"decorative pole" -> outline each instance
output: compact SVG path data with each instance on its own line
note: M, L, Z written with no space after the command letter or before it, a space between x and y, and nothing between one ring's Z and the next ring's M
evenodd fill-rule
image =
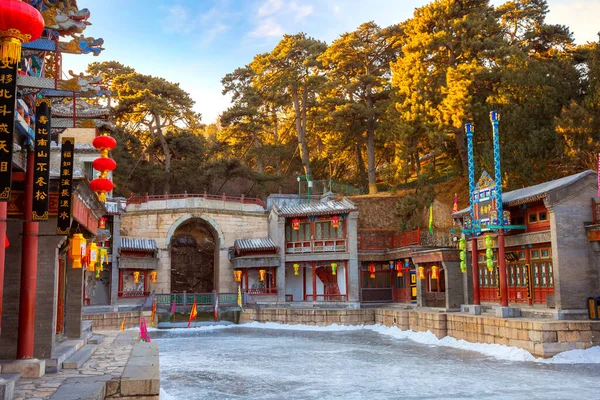
M480 305L479 281L478 256L477 239L475 231L474 218L474 213L473 194L475 190L475 174L473 150L473 141L474 127L473 123L467 123L465 127L467 139L468 159L469 196L470 200L470 213L472 229L471 236L471 255L472 269L473 291L473 301L474 305Z
M496 200L496 207L498 218L497 225L499 226L498 233L498 254L499 280L501 303L501 307L508 307L507 274L506 268L505 253L503 212L502 195L502 184L501 165L500 154L499 123L500 115L497 110L490 113L490 119L492 123L493 132L494 157Z

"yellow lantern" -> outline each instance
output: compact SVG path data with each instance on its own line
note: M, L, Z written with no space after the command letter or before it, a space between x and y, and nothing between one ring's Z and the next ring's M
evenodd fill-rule
M88 267L88 271L93 272L95 271L96 264L98 261L98 248L96 244L97 243L91 242L91 245L89 246Z
M76 269L82 269L82 264L81 259L86 253L86 243L85 239L82 234L78 233L73 235L70 241L71 248L70 250L72 262L72 267Z
M299 270L300 266L299 264L293 264L294 275L297 276L299 274Z
M439 268L437 266L433 266L432 269L431 279L438 279L439 273L438 274Z
M259 271L259 275L260 281L264 281L265 279L266 274L266 270L262 269L260 270Z
M336 275L337 273L337 263L332 263L331 265L332 271L332 275Z
M139 271L135 271L133 272L134 282L135 284L139 283L140 273Z
M100 248L99 250L100 258L98 266L99 270L102 272L104 268L104 264L107 264L108 262L108 250L105 248Z
M419 279L425 279L425 268L423 267L418 267L418 275Z
M236 282L241 282L242 276L242 271L240 270L234 270L234 277Z
M150 274L150 279L152 283L156 283L157 279L157 275L158 275L156 271L151 271Z

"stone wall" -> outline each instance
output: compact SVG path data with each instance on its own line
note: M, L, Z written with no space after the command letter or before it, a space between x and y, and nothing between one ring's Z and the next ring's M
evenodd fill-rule
M240 323L255 322L273 322L285 324L300 324L326 326L331 324L346 325L365 325L380 324L390 327L395 326L402 330L411 330L415 332L425 332L429 331L439 338L448 336L472 342L507 345L525 349L537 357L551 357L561 352L576 349L586 349L600 344L600 322L582 321L565 322L561 321L541 321L517 319L504 319L455 313L442 313L408 310L379 309L340 310L310 309L248 309L243 312Z
M121 312L117 313L104 313L83 315L83 319L92 321L92 330L119 330L123 319L125 319L125 329L139 326L140 314L139 312ZM147 323L150 323L148 316L147 319Z

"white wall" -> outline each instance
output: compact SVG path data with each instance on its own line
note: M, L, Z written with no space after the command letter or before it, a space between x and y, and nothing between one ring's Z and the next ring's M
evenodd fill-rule
M285 271L285 277L286 287L285 294L288 295L290 294L293 295L293 301L303 301L303 267L299 268L298 276L294 275L294 270L292 266L286 266ZM312 290L312 280L311 282L311 292Z

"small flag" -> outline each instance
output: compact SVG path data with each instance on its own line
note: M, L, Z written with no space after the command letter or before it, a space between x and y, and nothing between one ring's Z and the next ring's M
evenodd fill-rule
M146 317L142 317L142 332L143 332L140 336L141 339L145 342L149 342L151 341L150 338L146 323L145 318Z
M429 230L430 234L433 234L433 203L431 203L429 210Z
M152 307L151 322L152 327L153 326L155 326L156 315L156 311L157 301L155 297L153 303Z
M168 319L170 320L173 316L175 314L176 308L176 298L174 297L172 306L169 317Z
M125 319L124 317L121 323L120 330L123 331L125 330Z
M242 296L241 289L241 285L238 285L238 290L237 303L241 310L242 311L243 311Z
M191 311L188 323L188 329L191 325L191 321L196 318L197 314L196 298L194 301Z
M458 206L458 197L456 192L454 196L453 213L457 213L459 211Z
M214 321L217 322L219 321L219 314L218 316L219 308L219 296L217 292L215 295L215 300L214 317Z

